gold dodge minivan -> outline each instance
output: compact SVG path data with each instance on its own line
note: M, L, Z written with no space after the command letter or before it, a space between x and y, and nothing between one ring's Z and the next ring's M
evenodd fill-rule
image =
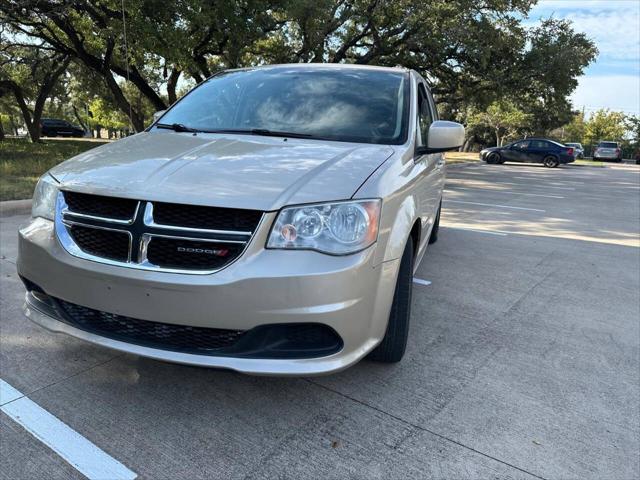
M405 351L409 329L413 274L429 245L437 238L445 171L444 152L461 146L465 130L458 124L440 120L428 85L414 70L350 65L295 64L222 71L199 85L164 112L159 112L153 124L142 133L87 151L51 169L39 181L34 194L31 220L20 232L18 270L27 290L24 314L45 328L125 352L177 363L230 369L251 374L306 375L338 372L365 357L384 362L399 362Z

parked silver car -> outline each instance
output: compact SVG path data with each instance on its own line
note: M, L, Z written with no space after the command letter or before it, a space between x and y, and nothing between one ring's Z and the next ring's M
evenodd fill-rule
M255 374L306 375L340 371L368 355L380 361L395 362L403 357L408 335L413 275L429 244L437 238L444 179L444 152L462 145L465 130L457 123L440 121L428 86L416 72L405 69L335 65L285 65L226 71L209 78L175 104L144 132L89 151L58 165L40 179L34 194L32 219L20 232L18 271L27 288L25 314L46 328L122 351L173 362L230 369Z
M581 143L565 143L564 145L568 147L570 147L574 149L574 156L576 159L580 159L584 158L584 149Z
M593 159L604 160L613 160L617 162L622 162L622 150L617 142L609 141L600 141L594 150Z

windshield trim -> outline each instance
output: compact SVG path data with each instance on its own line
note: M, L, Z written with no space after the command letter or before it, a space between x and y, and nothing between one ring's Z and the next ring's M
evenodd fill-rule
M355 143L377 145L403 145L407 143L408 139L410 123L411 95L411 79L409 71L398 70L385 72L381 70L380 74L388 74L402 76L404 81L403 90L403 117L401 121L401 133L397 140L390 142L363 141L363 138L348 137L336 138L311 135L301 139L316 141L332 141L346 143ZM194 87L164 111L162 115L143 131L150 132L153 130L159 130L156 124L163 123L162 118L166 116L174 107L183 101L190 95L213 79L223 74L247 72L260 69L262 67L248 67L246 68L222 70L212 75ZM198 131L192 134L209 133L227 133L223 132L208 131L203 129L194 129ZM234 132L227 134L250 135L256 135L256 133L244 132ZM360 68L348 65L344 65L344 69L358 71ZM323 67L314 67L309 64L309 70L323 71ZM273 69L286 68L278 66L265 66L266 68ZM232 129L220 129L223 130L234 130ZM292 137L281 137L284 138L294 138Z

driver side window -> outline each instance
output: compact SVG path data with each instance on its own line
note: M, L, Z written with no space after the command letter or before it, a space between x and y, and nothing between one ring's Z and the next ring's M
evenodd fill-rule
M428 132L432 122L433 122L433 117L430 106L427 93L424 85L420 82L418 93L418 113L417 146L428 146Z
M529 148L529 141L524 141L514 144L513 147L514 149L523 150Z

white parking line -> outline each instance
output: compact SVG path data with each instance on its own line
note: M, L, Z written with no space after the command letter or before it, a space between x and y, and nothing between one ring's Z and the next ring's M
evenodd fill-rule
M426 286L431 285L431 282L423 279L421 279L414 277L412 282L420 285L424 285Z
M455 190L451 190L447 189L443 190L446 192L450 192L454 193L455 191L462 190L466 191L471 190L479 190L485 193L495 193L516 195L531 196L550 198L559 199L564 199L564 196L552 195L539 194L516 192L499 190L491 189L484 189L480 187L474 188L455 187Z
M100 449L94 444L85 438L0 378L0 410L6 414L39 440L53 450L78 471L91 480L134 480L138 475Z
M485 206L519 210L529 211L533 211L545 213L547 210L528 208L503 205L495 204L489 204L485 203L454 200L444 199L444 201L452 203L470 204L475 205Z
M440 225L442 228L460 230L468 231L472 232L481 233L499 236L508 236L508 232L498 231L494 231L478 229L475 229L463 227L459 227Z

